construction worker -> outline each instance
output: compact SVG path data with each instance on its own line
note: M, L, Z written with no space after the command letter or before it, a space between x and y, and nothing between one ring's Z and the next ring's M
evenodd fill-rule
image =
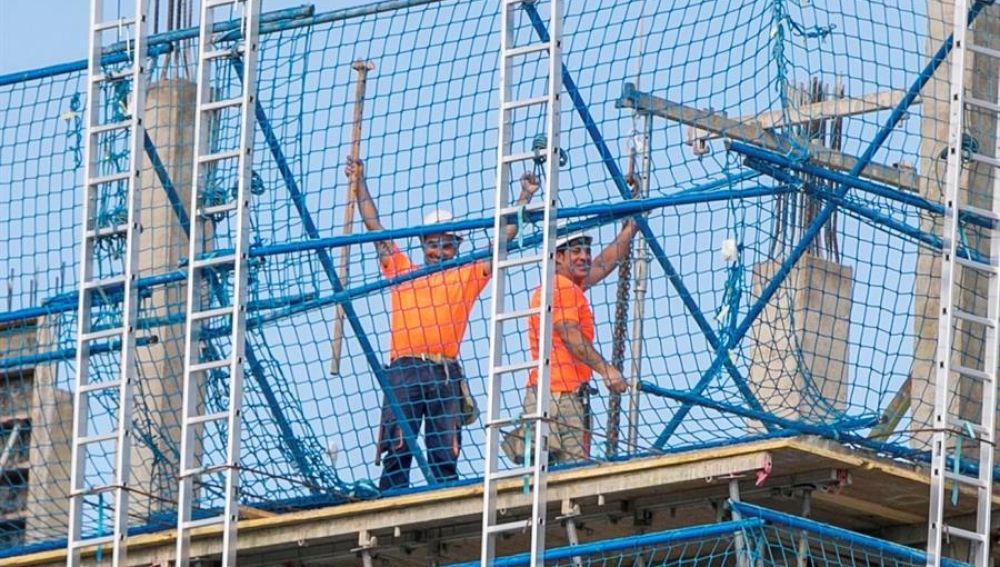
M457 462L461 447L461 424L476 420L474 401L469 394L457 356L473 305L492 275L492 265L489 259L447 269L391 287L390 361L385 374L411 432L418 434L423 424L427 460L434 482L457 480ZM408 487L412 455L403 438L403 431L388 403L384 401L377 452L382 459L383 472L379 484L381 491ZM422 236L420 240L426 266L455 259L463 238L455 232L443 231ZM348 158L345 172L349 179L357 179L357 201L364 225L371 231L384 230L365 181L362 161ZM376 241L381 270L385 278L393 278L417 269L393 241ZM516 204L525 205L539 188L538 180L532 173L525 173L520 180L521 192ZM453 221L453 217L447 210L436 210L424 217L425 226ZM513 224L507 227L506 237L509 242L516 234L517 226Z
M614 242L593 259L591 255L591 237L581 232L570 233L557 238L551 316L553 331L550 361L549 458L552 464L589 459L591 442L590 383L593 372L597 372L610 392L624 393L629 388L620 371L603 357L594 347L595 329L593 313L584 292L610 274L627 253L630 241L638 230L635 221L626 222ZM506 455L517 464L525 463L524 427L519 427L505 437L502 447ZM531 370L523 403L523 413L534 413L536 402L537 371ZM529 318L528 339L533 359L538 360L539 353L540 325L539 317L534 315ZM533 292L530 302L531 308L538 308L541 302L541 286Z

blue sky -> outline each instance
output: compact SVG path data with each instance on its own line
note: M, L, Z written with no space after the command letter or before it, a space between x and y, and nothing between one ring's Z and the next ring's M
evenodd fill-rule
M89 0L0 0L0 75L86 58ZM271 10L312 3L318 12L368 4L367 0L263 0L263 10ZM110 5L116 1L130 5L133 0L105 0ZM151 4L156 0L148 0Z

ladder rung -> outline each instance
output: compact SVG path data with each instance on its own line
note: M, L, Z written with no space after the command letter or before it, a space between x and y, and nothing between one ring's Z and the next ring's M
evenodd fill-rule
M966 258L955 256L954 260L956 264L963 266L963 267L976 270L994 275L998 275L998 268L991 264L983 262L979 262Z
M217 266L221 265L232 264L236 262L236 255L225 255L223 256L212 256L195 260L194 264L194 268L204 268Z
M192 425L201 424L213 421L219 421L228 420L229 416L229 412L217 412L215 413L193 416L187 419L187 424Z
M118 285L123 285L125 281L125 276L121 275L100 279L87 281L82 284L83 290L87 290L110 287Z
M981 543L986 543L986 537L979 533L948 525L943 525L944 531L950 535L955 536L970 541Z
M534 53L548 51L551 46L551 42L546 42L508 49L505 54L507 58L511 58L518 57Z
M97 134L115 130L128 129L131 125L131 121L121 121L117 122L103 124L93 125L90 131L91 134Z
M501 216L516 214L523 210L526 212L535 212L544 210L545 206L545 202L534 202L536 203L531 203L520 206L518 205L501 208L500 213Z
M538 308L531 308L529 309L521 310L498 313L496 317L496 321L503 321L528 317L534 315L540 315L542 309Z
M987 483L985 483L977 477L961 474L957 474L952 471L945 471L943 475L945 479L964 484L977 487L977 488L984 489L988 487Z
M487 528L487 533L492 534L519 531L524 531L530 528L532 523L530 519L524 519L526 520L521 520L493 525Z
M98 73L90 76L91 83L112 82L131 77L133 69L129 68L125 70L103 73Z
M981 208L968 205L961 205L958 210L962 213L966 213L991 220L995 222L1000 220L1000 214L997 213L991 210Z
M78 497L96 495L113 491L121 487L118 485L105 485L101 486L86 488L70 492L70 497Z
M219 465L204 466L186 470L180 476L180 478L185 478L195 476L199 476L221 471L231 467L229 465L221 464Z
M948 425L956 430L967 434L969 429L971 429L973 434L978 435L977 439L985 442L986 440L981 437L987 432L987 429L980 424L974 423L947 415L945 417L947 425Z
M238 3L238 0L205 0L205 8L215 8L223 6L232 6Z
M104 238L111 236L122 234L126 234L130 224L124 223L118 225L102 227L88 230L87 233L87 238Z
M539 364L538 361L527 361L525 362L517 363L495 367L494 374L505 374L519 372L536 368Z
M999 104L969 96L966 96L964 100L968 106L973 106L1000 113L1000 106Z
M113 543L114 539L114 535L102 536L78 540L71 543L71 549L77 549L93 546L98 546Z
M243 98L240 97L225 99L203 103L202 107L202 111L213 111L229 107L242 105Z
M206 51L201 54L201 59L206 60L226 58L236 57L242 54L244 50L241 44L237 49L230 49L210 50Z
M499 269L507 269L513 267L536 264L540 264L544 261L542 256L524 256L526 257L509 258L498 261L496 264Z
M133 173L129 171L125 171L104 176L94 177L90 179L89 184L91 186L108 183L118 182L128 180Z
M109 441L117 439L118 433L114 432L112 433L82 437L77 440L77 445L81 446L91 444Z
M503 109L507 111L536 105L540 105L548 103L550 97L546 96L539 96L530 98L508 101L503 104Z
M80 335L80 341L94 341L112 338L120 336L123 331L121 328L112 328L84 333Z
M996 167L1000 167L1000 159L975 152L969 152L967 155L974 161L976 161L990 165Z
M182 527L185 529L193 529L203 527L223 524L225 520L225 516L215 516L211 517L187 521L182 523Z
M124 18L118 19L119 20L99 22L93 25L93 31L97 32L120 28L121 27L134 25L134 21Z
M990 328L996 327L996 322L989 318L977 315L958 309L953 309L952 314L957 318L966 321L975 323Z
M231 316L234 314L235 310L233 306L226 306L207 310L191 312L189 315L192 320L201 320L225 316Z
M198 163L205 163L237 158L242 154L239 149L232 150L226 151L203 155L198 157Z
M112 381L91 383L83 385L78 388L78 393L88 393L96 391L107 390L120 387L122 381L118 380L114 380Z
M531 467L520 467L518 468L495 472L490 477L490 481L498 481L512 478L516 478L534 474L534 469Z
M222 359L202 363L192 364L189 370L191 373L208 371L221 368L224 368L230 365L230 360Z
M532 160L539 156L547 155L545 152L521 152L523 153L518 153L506 155L502 158L504 163L516 163L518 162Z
M235 210L239 207L236 201L231 202L218 205L206 206L199 208L199 214L202 216L212 216L230 212Z
M486 427L503 427L511 425L516 425L530 421L536 421L543 418L536 414L524 414L518 417L500 418L486 423Z
M994 49L971 43L966 43L967 50L979 54L984 55L998 59L1000 59L1000 51Z
M985 382L992 380L992 375L982 370L971 368L953 363L950 368L955 372L963 376Z

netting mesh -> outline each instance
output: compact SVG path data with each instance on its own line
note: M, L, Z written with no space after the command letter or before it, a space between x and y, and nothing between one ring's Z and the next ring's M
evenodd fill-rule
M744 519L607 540L584 542L577 546L546 550L544 565L584 567L652 567L672 565L738 566L761 565L835 566L840 565L920 565L926 563L926 556L920 551L821 523L756 506L740 505ZM531 564L527 554L497 558L496 567L514 567ZM950 567L960 567L968 563L946 559L942 562ZM472 567L479 563L462 563L450 567Z
M862 444L874 433L880 450L902 454L928 449L936 337L941 205L947 130L947 65L928 67L950 24L950 8L906 2L804 2L764 0L670 2L602 0L567 6L563 46L568 95L561 99L560 203L590 228L595 255L615 238L630 188L624 176L648 179L645 244L635 244L630 290L611 277L586 292L596 321L596 347L609 361L616 342L627 377L637 367L643 393L623 399L618 443L607 443L608 397L603 385L591 400L593 438L589 461L692 448L790 432L818 433ZM427 272L388 281L381 275L374 239L392 239L419 266L424 256L418 238L426 214L448 208L466 235L456 264L489 256L497 156L498 13L492 1L442 1L313 16L270 17L262 35L251 206L252 227L241 502L277 511L377 496L379 426L389 345L389 287ZM0 321L0 448L12 438L2 466L0 540L20 546L65 537L77 308L85 71L71 67L3 78L0 88L0 275L7 283ZM132 525L173 526L176 503L194 101L192 46L187 39L154 57L146 108L149 137L142 179L139 378L136 382ZM388 233L340 238L348 187L343 164L351 149L356 74L352 62L371 60L360 149L370 192ZM473 397L485 402L490 289L474 302L459 357ZM471 482L481 477L484 439L481 420L462 430L456 478ZM541 111L517 113L511 127L515 151L530 151L544 129ZM508 277L508 305L526 307L540 276L527 268ZM336 305L351 306L339 375L329 375ZM520 64L511 86L521 97L545 87L539 59ZM118 345L112 341L93 351L91 374L101 381L116 378ZM210 375L199 392L203 412L225 409L226 376ZM87 462L94 486L113 472L114 444L92 447ZM233 171L214 171L200 204L208 206L235 190ZM121 293L96 299L93 321L113 328L120 323ZM120 169L124 141L105 135L96 151L103 172ZM124 198L119 186L102 194L97 221L120 223ZM124 87L103 94L106 119L123 118L135 102ZM214 360L229 351L226 328L204 334L199 359ZM217 101L240 91L236 69L221 67L210 87ZM512 416L520 414L525 382L520 375L504 384L502 406ZM982 117L968 133L970 148L989 154L995 126ZM964 243L971 256L990 250L982 224L968 218ZM957 333L969 360L981 358L983 332L969 324ZM973 26L978 42L989 46L1000 12L989 6ZM107 531L110 502L90 500L85 529ZM966 309L984 313L986 285L962 278ZM221 479L199 487L197 509L205 513L221 505ZM511 358L529 356L524 323L501 338ZM118 411L115 397L90 396L95 429ZM234 134L237 116L220 110L209 125L218 144ZM224 450L224 431L205 429L197 449L207 456ZM993 175L970 167L968 195L988 194ZM120 262L121 240L108 239L98 251L104 271ZM525 220L514 246L537 251L540 228ZM646 92L663 103L649 124L632 110ZM527 15L514 21L513 36L522 44L539 39ZM970 416L978 412L976 388L963 386L956 399ZM984 64L972 90L995 91L997 72ZM343 253L351 268L342 293L331 272ZM435 485L418 462L406 491ZM222 252L233 244L220 236L207 247ZM809 227L838 204L821 231ZM872 165L852 172L862 155Z

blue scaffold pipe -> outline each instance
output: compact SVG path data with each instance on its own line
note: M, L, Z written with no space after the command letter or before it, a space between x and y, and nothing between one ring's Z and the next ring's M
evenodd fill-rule
M712 363L703 375L703 380L699 382L700 389L691 390L693 394L700 395L712 377L717 374L722 366L730 364L728 351L742 340L760 314L822 229L837 207L837 202L828 202L808 226L799 241L762 291L730 338L724 350L718 351ZM876 134L865 151L847 175L856 178L869 163L939 66L946 58L952 47L953 39L950 35L942 44L893 110L885 123ZM657 440L660 449L681 423L693 406L685 402L677 411ZM977 2L969 12L969 25L984 7ZM841 199L850 187L843 184L835 193Z
M647 393L685 403L739 416L804 434L816 435L829 438L840 438L842 432L870 427L878 422L876 416L855 418L839 422L836 427L813 424L779 417L765 411L757 411L714 400L690 393L666 388L644 381L640 381L640 390Z
M653 255L661 265L668 279L713 350L720 358L724 356L725 360L723 364L750 408L761 410L761 406L739 370L729 359L728 347L724 352L720 352L720 347L725 347L718 338L677 271L667 257L645 218L637 215L634 219L643 235ZM629 199L631 193L620 169L615 161L571 75L563 64L562 69L562 78L564 86L572 101L601 157L602 161L623 198ZM549 40L548 31L534 4L526 2L522 4L540 40L544 42Z
M795 530L803 530L814 535L837 540L857 547L861 547L917 565L927 564L926 554L919 550L896 543L836 527L812 520L741 502L730 500L729 506L744 517L761 520ZM941 564L947 567L968 567L968 564L942 557Z
M762 198L795 192L791 187L760 187L737 191L714 190L735 180L748 180L760 174L754 172L714 181L674 195L609 204L561 208L559 218L591 217L589 221L573 223L564 229L586 230L636 214L670 206L679 206L737 199ZM446 225L423 226L330 237L289 243L253 246L248 253L250 257L262 257L373 242L380 240L403 238L438 231L444 226L449 230L465 230L478 227L487 228L492 226L493 219L455 221ZM427 267L427 271L415 271L393 280L385 280L346 290L334 296L333 302L357 298L454 265L464 265L486 257L491 253L488 249L473 254L465 255L444 266ZM49 299L41 306L0 313L0 323L26 320L78 309L77 292L65 292ZM136 285L141 290L184 281L186 277L185 271L180 270L139 279ZM254 310L272 308L261 302ZM320 305L330 305L329 298L323 298ZM303 298L298 303L306 303L317 298ZM108 297L116 297L112 290ZM529 238L525 242L535 242ZM214 253L224 252L217 249Z
M374 348L351 302L346 300L341 305L341 309L361 347L362 352L379 384L401 431L405 444L429 484L437 484L438 482L417 442L415 433L409 423L391 387L380 360L376 356ZM262 104L258 98L254 104L256 119L281 176L295 206L307 235L311 240L320 238L319 232L306 205L304 195L300 190L281 148L280 142L272 128ZM332 259L326 249L318 249L316 252L323 269L335 292L342 292L344 288L337 273ZM238 77L243 80L241 58L232 58L232 65Z
M748 158L744 164L783 183L797 187L802 186L804 191L808 194L826 200L836 202L841 209L851 212L858 216L865 218L892 229L914 240L919 244L923 244L935 250L940 250L942 246L940 238L933 234L899 221L872 208L850 201L845 198L837 198L835 193L814 184L810 184L792 174L769 163L761 162L753 158Z
M945 207L922 197L857 177L814 165L808 162L795 161L781 154L746 143L734 141L728 145L731 150L745 155L749 158L814 176L895 201L941 216L945 215ZM992 228L994 222L987 217L974 213L963 211L959 218L964 222L986 228Z
M190 222L181 199L168 173L148 132L144 132L144 147L153 169L160 182L170 204L180 225L187 235L190 229Z
M31 70L16 72L0 76L0 87L21 82L87 70L88 61L84 59ZM197 38L199 31L198 26L150 35L147 41L147 57L156 57L172 51L175 43L182 40ZM312 17L314 13L314 5L306 5L295 8L291 8L267 12L261 15L262 27L280 22L299 21ZM130 56L127 52L127 43L119 42L105 49L100 63L106 65L128 61ZM213 34L238 29L241 24L241 20L231 20L217 23L213 26Z
M585 557L674 544L699 539L706 539L731 535L735 532L759 529L764 526L764 520L755 518L682 528L647 534L619 538L551 549L544 552L544 562L569 560L575 557ZM530 554L525 553L496 559L491 567L517 567L526 566L531 563ZM479 561L454 564L447 567L480 567Z

